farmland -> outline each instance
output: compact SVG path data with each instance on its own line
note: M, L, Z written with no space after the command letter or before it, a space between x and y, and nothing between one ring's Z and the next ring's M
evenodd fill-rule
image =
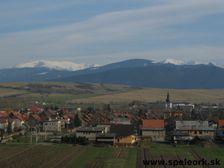
M219 166L214 166L217 167L223 167L224 163L224 156L223 147L219 148L218 146L213 145L206 147L191 145L179 145L175 147L169 145L161 144L151 144L150 146L139 149L138 148L138 153L137 164L141 166L139 167L143 167L143 165L142 160L146 159L147 160L151 159L152 160L159 160L164 159L167 164L169 160L173 161L178 160L183 160L185 159L193 161L194 160L199 160L204 159L208 162L210 162L210 160L214 160L216 159L220 160L221 165ZM181 165L177 166L176 164L176 167L181 167L185 168L196 167L200 168L201 167L211 167L213 166L191 165ZM174 165L169 165L165 166L159 166L162 167L174 167ZM153 167L155 166L150 166Z
M171 159L172 160L177 160L186 158L192 160L199 160L203 158L209 161L211 159L219 159L221 162L221 164L224 163L224 155L223 148L214 145L206 147L196 146L181 145L174 147L170 145L162 144L151 144L147 146L141 147L134 147L130 148L122 147L110 147L106 148L102 147L82 146L64 145L49 144L29 145L17 145L10 144L6 145L0 145L0 163L1 167L8 168L6 167L15 168L27 168L31 167L35 168L44 167L51 167L84 168L139 168L143 167L142 159L152 159L154 160L163 158L165 160ZM178 166L181 167L193 167L191 166Z
M82 98L78 99L72 100L72 102L100 103L117 102L129 102L137 100L137 101L150 102L163 101L166 96L166 95L169 90L171 97L172 101L199 103L223 103L224 101L224 91L223 89L217 90L206 90L194 89L196 90L188 89L182 89L184 90L178 89L163 89L143 88L138 88L140 89L135 89L126 91L121 93L115 93L104 95L100 95L87 98L83 99Z
M37 102L46 102L49 104L65 105L67 103L72 100L87 98L100 95L104 95L114 93L118 93L126 91L133 89L124 85L108 85L98 84L76 83L67 83L45 82L40 83L0 83L0 108L21 108L26 107Z
M7 145L0 147L0 165L5 168L9 167L14 168L26 168L34 167L32 168L47 167L56 167L60 168L63 167L74 168L72 167L79 168L102 168L106 167L131 168L136 166L136 157L137 153L135 148L105 148L87 147L67 145L36 145L32 146L28 145Z
M70 104L69 105L84 103L93 103L97 104L104 103L128 103L133 101L152 102L164 101L168 90L169 90L171 97L171 101L180 101L196 103L224 103L224 89L212 90L190 90L166 89L144 88L133 88L128 86L122 85L95 84L83 83L71 83L49 82L37 83L0 83L0 108L21 108L29 106L37 102L45 102L49 104L64 105Z

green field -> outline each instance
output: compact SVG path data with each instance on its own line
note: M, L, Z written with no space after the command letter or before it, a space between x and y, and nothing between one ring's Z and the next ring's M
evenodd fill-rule
M180 160L185 158L191 160L199 160L203 158L208 161L212 159L219 159L221 164L220 168L224 167L224 155L223 148L215 145L204 147L199 146L181 145L174 147L172 145L160 144L152 144L144 147L107 147L77 146L61 144L56 144L22 145L9 144L7 145L0 145L0 163L1 167L8 168L28 168L55 167L62 168L60 167L73 168L142 168L143 166L142 161L144 157L143 153L147 148L147 159L151 159L155 160L163 158L165 160ZM192 166L183 166L186 167L194 167ZM202 167L200 166L193 166L196 167Z
M14 168L28 168L55 167L62 168L60 167L75 168L94 168L98 167L105 168L136 168L136 161L137 153L136 149L132 148L105 148L87 147L67 145L37 145L33 146L27 145L0 145L0 165L5 168L9 167Z
M188 160L200 160L203 158L208 162L209 162L216 159L220 160L221 165L219 166L214 166L215 167L220 167L220 168L224 167L224 157L223 146L218 146L214 144L211 144L205 147L204 147L197 145L178 145L175 147L171 145L161 144L152 144L145 148L143 148L148 150L148 158L150 159L157 160L161 159L161 156L165 161L174 160L184 160L185 158ZM185 167L189 168L193 167L197 167L199 168L204 166L201 165L194 166L192 165L180 165L175 167ZM140 152L144 152L143 150ZM174 166L169 166L172 167Z

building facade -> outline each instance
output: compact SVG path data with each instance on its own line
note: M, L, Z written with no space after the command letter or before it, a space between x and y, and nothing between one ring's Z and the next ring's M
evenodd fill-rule
M56 120L54 121L49 121L43 122L43 131L50 132L61 132L62 130L62 125L60 120Z
M164 142L165 140L165 127L164 120L158 120L150 119L146 119L148 120L143 120L143 124L141 130L141 134L143 139L146 139L147 138L151 140L151 141L158 142Z

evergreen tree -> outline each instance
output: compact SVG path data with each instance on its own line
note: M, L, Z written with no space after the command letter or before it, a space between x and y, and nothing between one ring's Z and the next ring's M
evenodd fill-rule
M77 113L74 118L74 126L76 127L81 126L81 120L78 115Z

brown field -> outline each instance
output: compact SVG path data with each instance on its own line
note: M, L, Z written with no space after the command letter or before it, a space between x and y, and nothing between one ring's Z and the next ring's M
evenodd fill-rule
M50 82L48 83L0 83L0 98L5 98L0 100L0 104L4 105L7 104L12 107L18 104L23 105L25 101L27 104L31 104L36 101L49 103L56 104L79 103L117 103L121 102L128 103L134 101L153 102L164 101L169 90L170 94L171 101L183 102L202 103L224 103L224 89L173 89L139 88L133 88L123 85L113 85L91 84L69 83L56 83ZM27 87L31 88L29 90L25 89Z
M9 168L70 168L107 168L111 167L111 168L115 167L120 168L136 168L136 160L137 154L136 149L128 148L99 148L88 146L77 146L61 144L59 145L50 144L38 145L24 145L0 145L0 167Z
M23 91L14 89L0 88L0 97L8 96L17 95L25 94L26 92L27 91Z
M137 100L138 101L153 102L160 101L164 101L166 97L167 92L169 91L170 93L170 97L172 101L180 101L196 103L224 103L224 89L214 90L204 90L194 89L190 90L178 89L151 89L145 88L147 89L138 89L125 92L121 93L110 94L97 96L93 97L87 97L79 99L75 99L69 102L73 102L94 103L99 103L120 102L129 102Z
M221 165L217 166L204 166L180 165L175 167L183 168L197 167L198 168L203 167L207 168L218 167L222 168L224 165L224 159L223 146L219 146L212 144L203 147L194 145L178 145L175 147L171 145L165 144L156 144L152 143L145 146L139 147L104 147L82 146L78 146L62 144L40 144L34 145L16 144L0 145L0 167L9 168L48 168L52 167L57 168L126 168L141 168L145 167L143 164L143 159L150 160L159 160L163 159L168 162L170 160L184 160L185 158L189 160L199 160L203 158L210 163L210 160L216 159L220 160ZM148 167L169 168L174 167L170 165L164 166L160 165L154 166L147 166Z

